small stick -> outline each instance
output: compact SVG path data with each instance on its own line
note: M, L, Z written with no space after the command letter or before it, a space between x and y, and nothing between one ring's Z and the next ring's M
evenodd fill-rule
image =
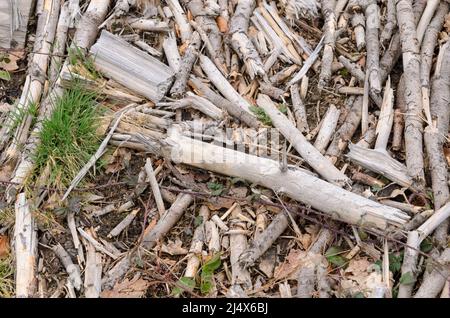
M107 236L109 238L111 238L119 235L124 229L130 225L136 216L139 211L139 209L135 209L130 213L118 224L111 230Z
M342 94L351 95L364 95L365 93L365 88L356 87L344 86L338 88L338 93Z
M75 214L73 211L69 211L67 217L67 221L72 237L75 249L77 249L78 253L79 260L78 261L82 264L85 262L83 250L79 240L78 235L76 228L75 220L74 218Z
M309 126L308 126L306 113L305 106L301 98L299 93L299 89L297 84L295 84L290 87L290 91L292 103L292 107L293 107L296 124L298 130L303 133L308 133L309 131Z
M194 64L197 59L201 42L199 33L195 31L189 40L189 44L185 51L184 55L180 63L180 68L176 75L175 81L170 91L171 95L177 98L182 96L185 92L188 78Z
M394 30L397 24L396 13L395 0L387 0L386 8L387 8L386 18L386 22L384 26L383 30L380 36L380 41L381 45L386 46L389 42L392 36Z
M92 214L92 215L97 217L102 216L115 210L115 208L114 204L110 204L99 210L94 211Z
M231 282L232 286L238 285L244 290L252 288L252 282L251 277L249 272L243 264L239 261L242 254L246 251L247 247L247 238L245 234L236 234L238 233L230 235L230 259L232 270L232 280ZM246 230L246 224L238 221L238 215L241 214L241 209L238 205L233 211L231 220L232 224L232 230L236 231L239 230Z
M216 214L212 216L211 220L215 222L218 227L224 231L228 231L229 229L228 227L217 214Z
M101 291L102 267L102 259L101 254L97 252L93 244L89 242L84 241L85 246L87 251L87 255L84 280L85 296L87 298L99 298Z
M200 264L201 259L200 259L203 248L205 241L205 224L209 218L209 213L210 213L209 209L206 205L202 205L199 211L199 215L202 219L201 223L194 231L188 256L188 259L184 276L194 278L197 274Z
M66 270L66 271L69 275L69 280L72 284L73 286L76 290L80 290L82 284L80 270L78 266L73 263L70 256L60 244L59 243L53 247L52 250L58 257L61 261Z
M176 201L172 205L168 211L159 219L157 224L148 232L144 234L142 246L146 248L152 248L156 245L157 241L161 239L176 223L181 217L193 201L193 197L188 194L178 194Z
M150 183L151 187L157 207L160 217L162 217L166 211L157 180L156 179L155 173L153 169L151 159L147 157L145 167L146 174L147 176L146 181Z
M338 121L340 114L340 110L336 108L332 103L326 113L322 121L321 127L319 131L315 141L314 146L317 150L323 154L325 153L325 150L329 143L331 138L334 133L337 126Z
M324 28L324 50L322 59L322 63L318 87L323 88L327 85L331 77L332 72L331 68L333 60L335 47L336 18L334 11L335 0L321 0L321 8L325 19Z
M83 237L92 244L93 244L96 249L97 250L109 256L115 260L119 257L115 255L110 252L105 248L104 248L102 244L97 241L90 235L80 227L78 227L78 231L79 231L82 237Z

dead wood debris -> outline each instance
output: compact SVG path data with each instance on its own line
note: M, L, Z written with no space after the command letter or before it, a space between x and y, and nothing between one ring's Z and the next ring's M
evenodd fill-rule
M449 257L449 163L450 21L448 1L374 0L327 1L305 0L260 1L248 0L84 0L41 0L30 15L31 1L7 1L0 5L0 239L0 258L14 256L15 297L169 297L192 296L225 297L448 297ZM43 126L56 110L54 101L75 84L94 94L102 115L98 120L99 146L68 186L52 187L44 181L52 176L51 164L34 176Z

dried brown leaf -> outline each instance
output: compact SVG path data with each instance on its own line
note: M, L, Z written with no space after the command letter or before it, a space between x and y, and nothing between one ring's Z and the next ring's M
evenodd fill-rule
M9 241L7 236L5 235L0 235L0 259L7 257L10 251Z
M19 61L24 58L25 54L25 50L20 50L16 51L11 51L8 55L7 57L8 61L4 61L4 60L0 62L0 68L9 72L15 71L20 68L19 67L17 63Z
M106 290L101 293L101 298L138 298L143 297L150 283L147 281L139 277L141 275L137 274L131 280L125 279L121 282L116 283L112 290Z
M188 253L188 251L187 249L182 247L182 241L178 238L174 241L176 242L169 240L170 241L166 244L163 244L161 248L161 251L168 254L173 255L184 255Z
M283 263L276 267L275 271L274 272L274 278L278 280L279 279L283 279L287 277L296 272L296 271L306 256L306 252L298 249L291 249L291 250L288 255L285 259Z
M106 173L116 173L124 169L129 165L131 158L131 152L125 148L117 148L113 153L108 159L108 163L106 167Z

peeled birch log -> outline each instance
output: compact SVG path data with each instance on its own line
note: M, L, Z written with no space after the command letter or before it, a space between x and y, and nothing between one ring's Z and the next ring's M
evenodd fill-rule
M365 7L366 23L366 46L367 50L366 65L366 72L368 72L368 76L370 85L370 90L377 94L381 92L381 83L379 61L379 27L380 19L378 9L377 1L373 0L369 0Z
M413 279L413 283L400 283L398 298L407 298L411 297L417 275L417 262L419 253L420 245L426 237L427 237L439 226L450 217L450 203L447 203L438 210L417 229L408 233L407 245L409 246L405 248L405 255L401 270L402 275L410 275Z
M430 78L430 73L432 65L433 60L434 50L438 36L438 34L443 26L443 24L445 17L448 12L448 3L441 3L437 12L435 16L431 22L427 27L423 43L421 49L421 73L420 71L421 78L423 111L427 122L430 123L432 120L430 112L430 84L429 86ZM443 50L441 50L439 55L442 55ZM438 57L437 61L440 62L440 57Z
M350 152L346 155L349 159L365 168L382 175L391 180L405 187L412 187L412 179L408 176L406 166L382 152L361 147L357 145L349 144Z
M361 120L362 104L362 97L357 97L353 103L346 117L344 122L341 126L336 132L326 152L326 156L330 159L333 164L335 164L342 153L347 146L352 137L356 130Z
M422 104L422 96L420 86L420 50L417 37L413 11L411 1L405 0L398 0L396 4L402 51L403 53L403 64L405 80L405 99L407 107L407 111L405 117L405 136L406 158L406 165L410 176L420 189L424 184L423 144L422 139L423 127L421 118L423 109Z
M102 267L102 259L101 254L97 252L94 246L90 242L85 242L86 252L87 250L86 268L85 266L84 280L85 298L99 298L101 291Z
M15 216L14 239L15 258L16 266L15 274L16 280L16 290L15 294L17 298L22 298L33 297L36 290L36 276L37 248L38 244L37 231L35 220L25 193L22 193L17 196L17 200L15 206Z
M328 109L324 117L319 131L313 146L321 153L324 154L325 150L329 143L331 138L335 131L338 121L340 114L340 110L336 108L332 103Z
M176 22L180 31L180 33L181 39L183 43L189 40L190 37L192 33L192 28L189 23L186 17L186 15L178 0L168 0L166 1L170 8L174 16Z
M429 26L430 22L433 17L435 11L439 5L440 4L440 0L427 0L427 4L418 24L417 25L417 37L419 46L421 45L423 37L425 33L426 28Z
M429 168L431 172L432 186L434 202L434 209L437 210L447 202L450 196L448 182L447 163L443 149L448 131L449 127L449 117L448 102L450 98L450 46L447 42L441 49L440 55L436 64L436 69L432 84L432 92L430 104L430 110L431 122L425 129L424 139L429 160ZM435 231L435 238L442 246L446 246L449 221L447 220Z
M336 23L336 18L334 12L335 0L321 0L321 8L323 15L325 19L324 30L324 49L323 53L321 70L318 84L319 88L323 88L327 85L331 78L332 73L331 68L334 56L335 41Z
M106 31L102 31L100 38L92 47L90 51L95 57L94 63L99 70L107 76L135 92L152 100L153 102L157 102L162 99L170 87L174 74L171 68L150 55L138 49L117 36Z
M286 212L280 212L263 232L251 242L248 248L241 254L239 258L239 262L246 268L254 265L255 262L271 247L273 243L287 228L289 223L289 219Z
M360 51L366 46L365 35L365 24L364 15L360 13L354 13L352 19L352 25L354 28L355 35L355 39L358 51Z
M181 58L178 49L176 38L174 32L169 32L166 36L163 42L163 49L169 65L176 74L180 69Z
M165 211L165 207L163 201L158 183L156 177L152 164L151 159L147 157L145 166L146 176L147 174L146 182L149 182L152 190L155 202L157 206L158 211L161 217L164 215Z
M138 18L127 17L124 22L131 27L131 28L136 29L143 31L158 32L165 32L170 30L168 23L163 21L161 22L154 20L150 19Z
M306 139L288 119L277 109L275 105L267 95L259 94L257 100L258 106L262 108L271 119L273 124L292 145L296 150L314 170L331 183L342 186L350 182L346 175L341 172L315 148Z
M409 231L406 244L409 245L405 249L403 261L401 269L402 278L407 276L411 279L408 279L407 283L400 283L399 287L398 298L410 298L416 281L417 275L417 268L416 266L419 254L418 251L420 244L419 235L417 231Z
M143 239L142 246L146 248L152 248L156 245L157 241L161 239L176 223L181 217L193 201L193 197L188 194L179 194L177 199L166 213L160 218L158 222L151 230L151 231L145 234Z
M225 66L225 60L222 47L222 41L223 43L222 35L216 22L216 18L220 15L220 7L217 3L217 1L197 0L193 0L185 2L196 23L192 24L192 19L190 22L194 27L196 29L200 28L200 34L203 39L202 32L209 41L204 41L211 59L216 63L218 68L225 71L227 73Z
M319 281L327 278L320 274L322 271L322 263L325 262L323 254L324 249L332 239L332 233L327 229L322 229L308 251L306 257L301 263L297 278L298 283L297 288L297 298L311 298L315 290L315 282L318 281L318 289L326 289L326 284ZM323 295L319 298L324 298Z
M53 48L52 52L53 56L51 60L49 71L49 76L50 84L53 84L56 80L61 68L63 59L62 56L65 52L66 47L67 35L70 22L70 17L69 4L70 3L66 2L62 5L59 20L57 26L55 40L53 44Z
M201 220L201 224L197 226L194 232L192 239L191 246L189 250L189 255L184 276L194 278L197 274L197 272L200 266L201 255L205 241L205 223L208 221L210 212L208 207L206 205L202 205L199 211L199 215L202 219Z
M230 176L237 176L287 195L292 198L330 215L333 218L352 224L386 229L390 223L401 227L410 217L398 209L385 206L350 192L316 177L299 169L289 167L286 172L281 172L279 162L269 159L250 155L183 136L175 125L169 130L166 140L153 141L143 136L139 137L151 152L162 154L174 161Z
M7 49L20 49L25 47L25 43L27 31L28 22L34 2L33 0L13 0L9 1L0 1L0 47Z

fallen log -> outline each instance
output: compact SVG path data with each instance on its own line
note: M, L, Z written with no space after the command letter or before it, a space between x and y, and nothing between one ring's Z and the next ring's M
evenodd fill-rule
M391 225L402 226L410 217L398 209L385 206L367 199L320 179L301 169L291 167L285 172L280 171L280 164L276 161L247 154L200 141L183 136L179 128L175 126L168 131L168 137L163 140L153 140L140 135L139 139L147 146L149 151L159 155L163 155L171 160L230 176L238 176L242 178L271 189L278 193L284 193L295 200L297 200L329 215L335 219L352 224L377 228L385 230Z
M100 38L89 52L95 56L94 64L102 73L135 92L150 99L154 102L157 102L163 98L170 87L172 83L174 75L173 70L169 67L150 55L138 49L117 36L112 34L107 31L102 31Z
M410 176L420 189L424 186L423 138L423 125L421 117L423 107L420 80L420 51L417 36L412 5L412 1L402 0L396 1L397 17L399 26L403 60L403 64L405 80L405 99L407 106L407 111L405 117L405 137L406 159L406 165Z
M37 230L34 217L27 199L25 193L21 193L17 197L15 208L14 247L15 251L16 267L15 273L16 281L16 297L21 298L33 297L36 290L37 249L38 245Z
M34 2L33 0L14 0L10 1L2 1L0 4L0 47L7 49L13 48L14 49L20 49L25 47L25 43L27 31L28 22Z

